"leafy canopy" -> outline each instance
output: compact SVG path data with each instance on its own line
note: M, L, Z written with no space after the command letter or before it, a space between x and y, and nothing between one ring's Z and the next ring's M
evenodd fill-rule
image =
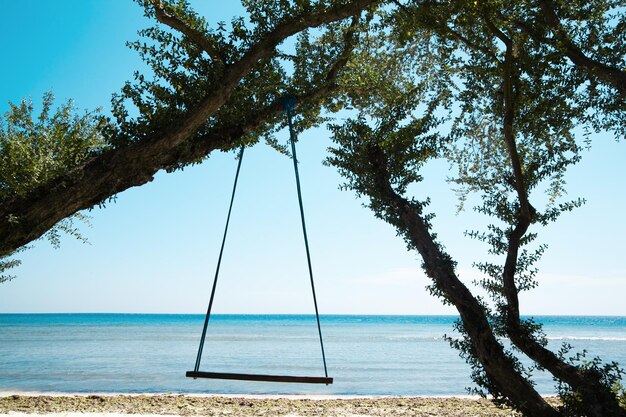
M97 113L78 114L71 100L54 109L54 96L50 93L46 93L43 98L42 108L38 116L34 117L34 106L32 101L23 100L18 106L10 102L10 109L0 120L0 201L6 201L12 198L26 196L38 187L45 185L58 176L85 162L88 158L107 146L102 131L107 121Z
M106 119L98 113L87 113L79 114L71 101L65 103L55 108L53 93L46 93L43 98L42 108L38 116L34 118L34 106L32 101L23 100L18 106L10 102L10 108L0 120L0 202L6 202L12 199L28 196L36 193L39 187L44 187L58 177L83 163L90 157L100 152L108 146L102 132L107 123ZM55 247L59 246L61 232L84 240L74 225L75 220L87 221L84 215L78 213L59 222L45 236ZM25 246L16 251L0 258L0 283L14 278L5 272L21 263L12 257L13 253L25 250ZM14 221L20 220L15 216Z

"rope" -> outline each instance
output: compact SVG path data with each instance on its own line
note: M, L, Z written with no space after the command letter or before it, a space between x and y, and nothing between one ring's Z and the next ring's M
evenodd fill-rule
M205 319L201 337L196 361L194 371L198 372L200 365L208 324L211 312L215 294L224 248L232 210L239 175L244 152L244 147L242 144L239 154L239 159L234 182L227 218L222 242L211 292L210 299Z
M293 127L291 111L295 108L296 101L294 96L286 96L281 99L287 116L289 129L292 154L299 205L303 234L307 258L309 274L315 310L318 331L325 375L328 379L328 374L320 322L319 313L312 270L312 266L305 220L301 189L295 145L296 135ZM242 146L239 153L239 160L236 172L229 208L222 242L213 283L209 303L206 314L199 346L194 371L195 373L199 371L206 334L215 295L218 278L227 234L238 180L244 152L244 147Z
M302 227L307 258L309 274L315 310L318 331L322 356L325 374L326 377L328 377L327 367L323 343L320 320L314 282L311 259L305 220L301 189L295 143L296 135L293 126L291 112L295 106L295 97L291 96L285 96L282 101L287 115L290 135L290 139L294 168L297 190Z

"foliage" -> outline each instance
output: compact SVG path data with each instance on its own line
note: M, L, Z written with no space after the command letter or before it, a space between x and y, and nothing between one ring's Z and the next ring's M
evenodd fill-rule
M157 20L154 26L140 31L141 39L128 44L147 63L147 71L136 73L112 99L111 119L96 114L75 115L71 103L62 106L53 114L51 93L44 98L44 107L38 121L33 120L33 104L25 101L7 114L8 126L2 130L0 188L0 206L3 232L14 235L15 241L3 242L2 255L46 233L53 244L59 243L59 232L78 233L70 221L77 218L77 207L87 209L110 199L121 190L150 181L159 169L175 170L200 161L214 149L229 150L264 139L275 148L285 151L272 134L286 123L280 113L280 98L286 94L299 96L299 109L294 121L297 131L318 124L324 119L320 115L322 106L330 103L330 92L335 89L337 76L351 52L353 39L359 30L359 15L371 1L361 6L352 1L311 1L281 2L280 8L272 1L243 2L249 15L235 18L228 25L222 21L212 27L184 1L138 0L147 17ZM94 185L93 191L75 194L85 201L58 198L53 210L30 210L30 216L19 216L27 200L40 203L56 190L70 191L73 186L91 187L80 182L86 171L98 171L103 178L100 189ZM39 218L53 212L54 219ZM111 171L102 175L103 166ZM315 31L305 31L310 26L316 27Z
M342 186L368 198L367 204L378 217L393 225L411 246L411 233L400 220L402 210L381 195L390 192L376 177L376 169L371 168L373 147L379 150L381 163L388 171L395 192L411 204L430 229L432 216L422 212L430 196L415 197L412 185L422 181L421 169L428 158L446 158L458 173L450 181L457 188L461 210L470 196L481 201L473 208L492 219L486 230L468 230L465 235L488 244L487 257L474 265L484 275L477 283L490 295L490 301L481 301L493 332L499 336L521 338L544 348L546 344L540 325L532 320L515 320L517 293L537 286L537 262L548 248L537 242L537 226L545 226L584 203L584 199L565 200L565 171L580 160L582 150L589 146L589 131L610 130L618 137L624 135L625 96L597 68L611 66L623 72L626 49L622 43L624 18L621 2L542 2L547 8L532 2L450 2L394 2L398 7L381 11L379 24L366 36L374 41L364 45L355 61L359 65L360 85L375 85L375 90L363 95L358 85L346 93L345 102L358 110L359 115L331 128L335 145L328 160L348 181ZM503 398L495 382L489 379L476 355L469 332L459 323L461 338L448 340L472 366L474 382L496 398ZM414 120L433 120L435 114L440 121L451 119L449 131L437 124L422 123L428 129L410 130ZM594 374L578 364L586 376L607 388L615 381ZM512 352L505 352L520 374L530 377L531 369L524 369ZM505 277L512 264L514 272L513 299ZM449 301L435 280L430 291ZM544 17L551 10L559 16L559 26ZM393 68L394 76L380 78L384 68ZM584 66L571 57L589 57ZM408 91L416 92L410 101L405 98ZM619 372L616 365L602 373ZM528 353L513 345L517 355ZM587 65L589 60L596 60L594 69Z
M23 100L18 106L10 102L10 109L0 121L0 201L6 201L12 198L26 196L38 187L48 184L60 175L66 173L103 149L107 144L101 132L106 122L98 113L77 114L73 103L69 101L55 109L53 93L46 93L43 98L42 109L37 117L33 118L34 106L32 101Z
M623 378L626 374L626 372L615 362L604 363L600 357L594 357L588 360L588 352L585 350L575 353L571 356L567 356L572 349L572 345L564 344L558 353L559 357L566 362L570 364L575 365L586 372L595 374L600 381L611 389L617 397L621 407L626 409L626 391L622 383ZM558 392L562 402L562 408L565 415L569 417L584 417L586 412L582 396L568 385L556 379Z
M133 82L128 81L121 91L113 96L112 102L116 128L112 135L116 146L137 142L160 132L166 131L205 98L207 92L221 87L221 78L226 68L236 66L253 45L278 26L295 16L321 11L341 3L321 1L282 2L279 8L274 1L243 1L248 13L246 18L236 17L229 24L220 21L216 27L209 27L206 20L193 11L186 0L164 4L164 11L175 16L207 40L212 52L204 51L190 38L159 24L139 32L141 39L127 44L137 51L150 69L149 74L135 73ZM348 23L341 22L323 26L313 31L302 31L294 39L279 45L277 52L267 59L260 60L252 71L244 77L227 101L207 121L194 135L199 138L206 132L235 124L244 124L253 116L255 111L271 105L287 94L300 95L327 81L328 70L345 48L343 37L349 27ZM241 144L251 145L262 139L285 153L285 147L276 142L273 133L284 127L284 117L266 117L265 122L235 143L223 143L221 150L237 149ZM322 123L320 102L305 102L300 107L294 124L298 131ZM138 0L148 17L156 18L154 1ZM173 165L170 169L184 168L185 163Z
M55 108L53 93L46 93L43 98L42 109L37 117L33 118L34 106L32 101L23 100L18 106L10 102L10 109L0 121L0 202L5 202L13 198L23 197L36 192L37 188L48 185L59 176L68 172L107 147L102 131L106 123L103 117L96 113L78 114L71 100ZM45 236L55 247L59 246L61 232L85 241L74 224L74 220L87 221L84 215L78 213L57 223ZM6 274L6 271L19 265L20 261L12 257L15 253L25 249L25 246L12 253L0 258L0 283L10 280L15 276Z
M0 284L12 280L16 276L7 274L6 271L10 269L20 265L20 261L15 259L11 259L13 254L0 258Z

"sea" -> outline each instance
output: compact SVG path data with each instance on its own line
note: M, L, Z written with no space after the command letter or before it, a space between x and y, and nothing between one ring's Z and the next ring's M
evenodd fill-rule
M235 381L185 378L185 373L194 368L204 317L200 315L150 314L0 314L0 392L160 393L259 394L435 396L465 395L472 386L469 367L449 345L444 336L457 337L453 330L454 316L402 316L324 315L321 320L328 375L334 378L333 385L322 385ZM211 315L200 365L200 371L309 376L324 376L324 367L315 316L306 315ZM626 365L626 317L541 316L534 318L543 324L551 348L557 350L565 343L572 345L572 352L586 350L589 358L597 356ZM554 383L549 375L535 370L532 377L540 394L555 394Z

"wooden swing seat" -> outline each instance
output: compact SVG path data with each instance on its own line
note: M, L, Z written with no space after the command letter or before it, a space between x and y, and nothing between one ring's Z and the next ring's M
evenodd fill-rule
M202 372L204 371L186 371L186 377L195 378L193 379L200 378L233 380L272 382L301 383L320 384L324 384L328 385L333 383L333 377L294 376L278 375L252 374L234 373Z

